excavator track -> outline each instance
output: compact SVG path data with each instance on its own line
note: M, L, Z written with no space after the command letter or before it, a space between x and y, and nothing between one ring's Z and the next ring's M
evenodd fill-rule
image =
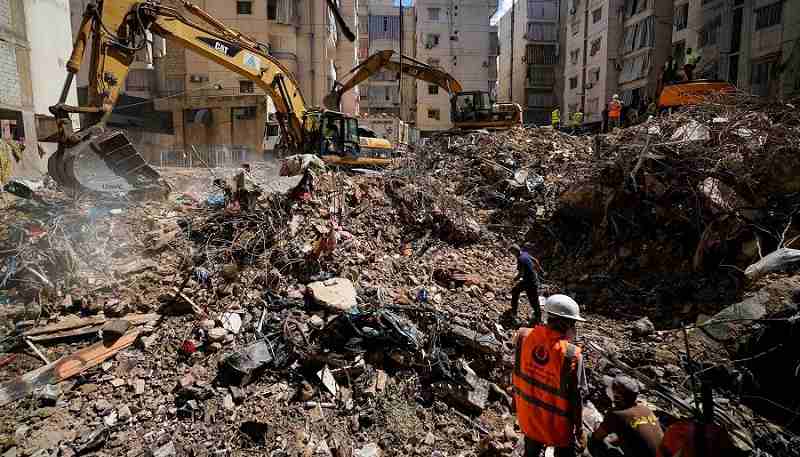
M110 131L95 135L68 149L62 144L48 162L48 172L63 188L84 193L101 194L125 194L141 198L165 197L171 189L157 171L145 161L122 131Z

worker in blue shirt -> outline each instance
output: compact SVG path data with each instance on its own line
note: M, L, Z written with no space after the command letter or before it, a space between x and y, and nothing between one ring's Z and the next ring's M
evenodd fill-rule
M517 319L518 305L520 294L525 291L534 314L533 326L541 322L541 308L539 302L539 286L540 282L538 273L543 273L542 268L538 261L528 253L526 249L514 245L511 249L512 253L517 257L517 267L518 273L514 280L518 280L512 291L511 308L509 312L513 321Z

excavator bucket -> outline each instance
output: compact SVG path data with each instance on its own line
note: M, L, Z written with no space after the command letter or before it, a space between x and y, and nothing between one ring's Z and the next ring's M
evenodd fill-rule
M75 191L108 194L127 194L147 198L163 197L169 193L170 187L153 167L149 165L133 146L122 131L110 131L91 137L68 149L62 143L48 162L48 172L62 187Z

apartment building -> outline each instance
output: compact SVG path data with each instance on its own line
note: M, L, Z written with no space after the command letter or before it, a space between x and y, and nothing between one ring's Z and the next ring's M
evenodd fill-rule
M498 100L515 102L523 106L524 123L549 124L551 111L561 104L563 69L560 42L564 39L560 24L567 5L559 0L515 0L498 22L498 33L501 46L499 59Z
M578 110L584 113L584 123L602 122L602 112L608 102L618 90L619 74L618 66L613 63L620 61L619 47L622 37L623 12L624 0L589 0L579 2L569 9L565 18L566 30L562 116L566 117Z
M402 84L402 108L398 86L397 73L382 71L360 85L352 92L359 95L360 103L359 113L366 116L387 114L399 117L406 121L416 120L417 110L417 82L411 78L405 77ZM400 4L394 0L360 0L359 5L359 40L358 57L360 61L379 51L391 49L399 54L401 29ZM413 6L405 6L411 2L404 1L402 26L403 44L403 54L414 58L416 54L415 30L417 9Z
M493 65L492 51L490 18L497 9L497 0L416 0L416 58L425 63L442 69L460 81L465 91L474 90L491 91L494 86L491 69ZM438 86L417 81L417 107L416 126L421 133L445 130L451 127L450 114L450 96Z
M56 150L56 144L37 142L38 132L44 130L43 126L51 116L48 107L58 102L66 75L66 63L71 51L70 9L69 0L39 0L35 2L23 0L0 0L0 137L25 143L25 150L21 161L12 163L14 174L36 177L46 173L48 155ZM77 104L76 92L74 88L68 92L67 103ZM75 116L72 121L79 127L78 120Z

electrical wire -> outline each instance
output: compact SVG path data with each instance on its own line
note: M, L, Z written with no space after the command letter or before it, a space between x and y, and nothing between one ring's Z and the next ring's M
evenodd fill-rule
M216 81L218 82L210 83L205 86L193 89L187 90L170 95L162 97L150 98L145 101L124 105L118 105L114 107L114 110L139 106L150 104L156 101L161 100L165 100L177 97L194 92L208 89L218 87L221 91L221 81Z

